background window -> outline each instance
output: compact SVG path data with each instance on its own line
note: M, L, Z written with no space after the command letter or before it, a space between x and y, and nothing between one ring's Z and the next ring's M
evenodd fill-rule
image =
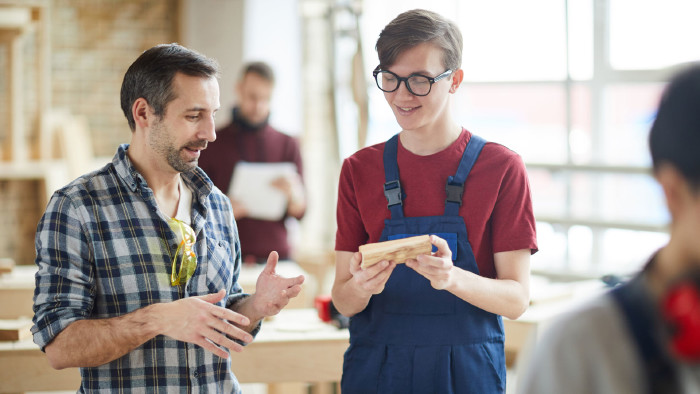
M534 3L511 0L476 1L432 0L428 6L422 1L407 1L403 3L364 1L362 34L369 101L369 119L367 145L384 141L400 130L380 91L374 85L370 71L378 64L374 46L380 30L399 13L414 8L427 8L452 18L461 28L464 39L463 65L465 80L455 98L453 112L463 127L492 141L502 143L520 154L526 163L532 187L540 250L532 259L534 272L590 277L611 273L624 274L637 270L655 250L668 241L666 225L669 219L661 191L651 175L647 137L664 84L681 63L700 59L700 48L695 41L700 35L700 26L694 19L700 12L700 3L680 0L542 0ZM346 143L340 150L343 158L359 148Z

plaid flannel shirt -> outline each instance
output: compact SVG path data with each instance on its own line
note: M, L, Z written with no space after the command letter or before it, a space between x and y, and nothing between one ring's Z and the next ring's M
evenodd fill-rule
M246 296L237 282L241 263L238 235L228 198L216 189L201 168L182 175L186 185L193 190L192 227L196 234L195 250L198 263L194 276L183 286L170 286L171 261L177 248L176 236L159 210L153 193L127 157L126 144L119 147L112 161L101 169L83 176L54 193L38 226L35 243L38 269L34 301L34 325L32 329L34 341L43 349L61 331L76 320L110 318L126 314L155 303L176 301L185 297L203 295L227 288L227 296L219 305L229 307ZM238 393L240 389L228 359L222 359L196 345L158 335L119 359L97 367L81 368L82 383L80 392L175 392Z

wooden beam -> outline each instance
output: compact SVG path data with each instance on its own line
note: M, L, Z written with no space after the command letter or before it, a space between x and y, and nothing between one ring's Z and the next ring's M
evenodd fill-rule
M428 234L406 238L363 245L358 248L363 257L361 266L364 268L371 266L383 260L395 261L397 263L405 263L406 260L413 259L422 254L430 254L432 250L432 245Z

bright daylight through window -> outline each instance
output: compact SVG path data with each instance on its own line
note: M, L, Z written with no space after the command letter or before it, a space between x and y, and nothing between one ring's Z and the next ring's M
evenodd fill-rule
M432 0L428 6L424 1L410 0L400 2L364 1L361 25L370 107L367 145L383 141L398 132L391 112L386 108L382 94L375 86L370 74L376 65L375 40L384 22L411 8L427 8L451 17L459 24L464 36L463 68L466 77L455 100L454 114L464 127L488 140L502 143L520 154L527 165L532 188L540 251L532 257L533 271L592 277L610 273L628 273L640 267L654 250L666 242L668 217L660 190L651 176L646 137L662 90L670 74L683 63L700 59L700 48L695 40L700 34L700 25L694 19L700 12L700 2L689 0L540 0L536 2L513 0ZM341 142L341 154L345 157L358 148L349 139Z

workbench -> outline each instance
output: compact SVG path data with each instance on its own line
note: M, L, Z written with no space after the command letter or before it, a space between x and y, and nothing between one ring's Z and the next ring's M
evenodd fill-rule
M254 342L245 347L244 352L231 354L232 368L240 383L321 382L339 382L342 371L343 354L347 347L349 335L347 329L340 329L320 321L314 309L286 309L276 316L265 322ZM77 367L58 371L50 367L44 353L33 343L31 339L13 342L0 342L0 393L11 393L31 391L66 390L76 390L80 384L80 375Z
M243 352L232 354L232 369L241 383L271 383L296 382L322 383L339 381L342 373L343 354L348 345L349 335L347 329L340 329L320 321L314 309L306 308L286 308L278 315L265 321L255 341L246 347ZM29 391L76 390L80 383L79 371L75 368L58 371L49 366L45 356L30 339L0 343L0 393L12 393ZM601 287L595 283L570 285L573 290L571 296L551 301L534 303L518 320L503 319L506 337L505 348L509 367L517 369L518 364L528 352L549 321L574 305L598 293ZM33 294L33 286L27 286L28 278L33 280L32 267L13 271L0 277L0 304L3 308L16 305L18 310L31 310L31 301ZM12 293L12 299L7 298Z

